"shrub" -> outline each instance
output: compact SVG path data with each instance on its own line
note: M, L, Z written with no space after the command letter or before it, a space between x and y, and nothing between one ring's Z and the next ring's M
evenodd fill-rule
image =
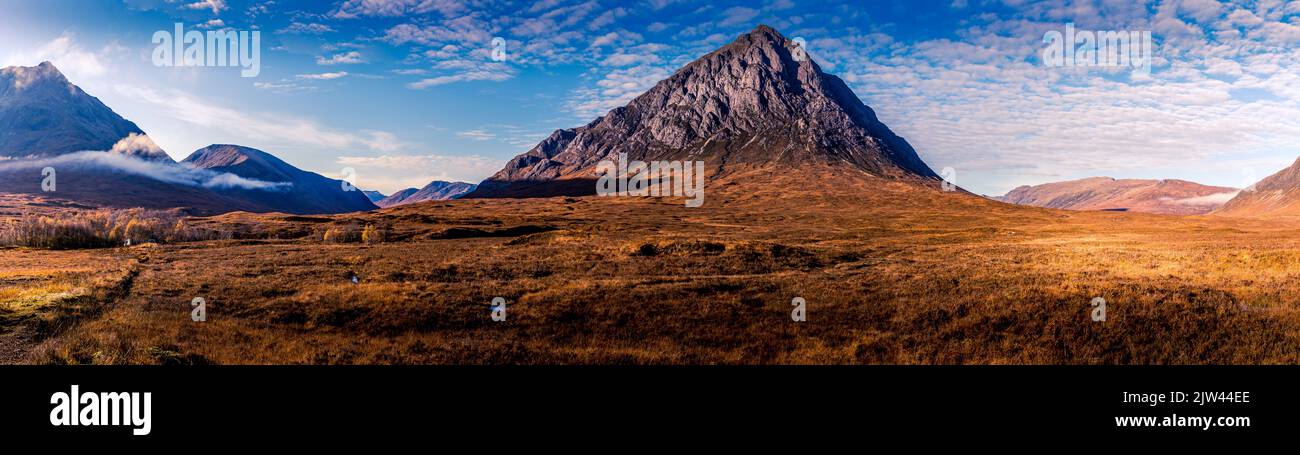
M362 237L361 232L355 224L346 224L344 225L338 225L329 227L322 236L322 240L327 243L350 243L360 241Z
M25 215L0 226L0 245L52 249L100 248L151 242L180 242L212 239L221 236L217 232L190 228L182 218L168 212L139 209L102 209L90 211L68 212L51 215Z
M382 243L388 240L390 230L388 226L384 225L366 225L361 234L361 240L363 243L370 244Z

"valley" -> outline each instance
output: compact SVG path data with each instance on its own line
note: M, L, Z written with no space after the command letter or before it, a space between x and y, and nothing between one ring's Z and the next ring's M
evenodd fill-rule
M100 302L58 332L23 340L26 354L5 360L24 363L215 364L663 364L867 363L942 364L1060 363L1077 364L1292 363L1300 361L1300 301L1291 290L1300 284L1300 230L1286 223L1206 216L1180 217L1134 213L1068 211L1017 206L901 183L881 185L845 171L825 170L817 181L778 171L759 170L711 185L709 205L686 209L679 198L599 198L485 199L419 203L375 212L316 217L237 213L191 220L195 226L237 228L241 238L80 251L0 250L1 264L35 256L72 274L88 261L137 270L128 292ZM332 226L389 225L388 241L327 243L318 235ZM799 190L755 195L735 182L761 179ZM790 321L790 301L797 296L807 300L807 322ZM1095 323L1089 316L1094 297L1106 299L1108 320ZM508 303L508 320L493 322L491 301L500 296ZM192 298L207 300L207 322L190 320ZM53 289L73 278L60 272L38 278ZM8 321L10 327L28 328L32 322Z

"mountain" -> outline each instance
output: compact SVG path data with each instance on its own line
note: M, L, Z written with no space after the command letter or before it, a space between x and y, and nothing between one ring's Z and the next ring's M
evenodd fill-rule
M398 192L377 202L376 205L383 208L426 201L434 201L456 199L475 190L478 185L462 182L434 181L420 189L410 188Z
M762 25L726 45L690 63L627 104L581 127L557 130L532 149L516 157L465 198L498 197L535 197L595 194L596 164L626 152L631 160L704 160L710 180L759 168L803 169L818 166L852 169L878 177L937 186L940 178L923 162L911 146L877 119L873 111L861 102L840 78L823 72L811 58L796 59L791 42L769 26Z
M0 192L33 195L93 206L164 208L180 208L199 215L237 211L267 212L276 211L305 214L336 213L376 209L375 205L360 191L343 192L340 182L298 169L264 152L237 146L211 146L194 153L183 165L177 163L133 123L125 119L69 81L56 67L47 62L34 67L9 67L0 69ZM56 170L54 191L46 192L42 186L45 167Z
M301 170L264 151L242 146L225 144L216 144L197 150L180 163L185 166L232 174L240 177L266 182L288 183L287 187L277 191L231 188L222 192L251 201L275 211L299 214L322 214L372 210L378 207L360 190L354 188L350 191L345 191L341 180L327 178L318 174Z
M379 191L367 190L362 193L373 203L377 202L387 197Z
M1235 197L1230 200L1214 214L1230 216L1252 217L1291 216L1300 215L1300 158L1290 166L1265 178L1243 190Z
M143 131L133 123L123 118L95 98L71 83L48 61L34 67L7 67L0 70L0 156L13 158L30 157L45 157L86 150L106 151L131 134L143 135Z
M400 205L408 198L421 190L417 188L407 188L394 193L383 199L374 203L381 208L385 208L393 206Z
M1073 210L1105 210L1184 215L1209 213L1220 206L1238 191L1233 188L1204 185L1182 180L1116 179L1108 177L1094 177L1076 180L1015 188L1003 196L994 199L1014 204Z
M198 183L185 184L186 180L200 180L210 175L189 175L136 126L72 83L50 62L33 67L8 67L0 69L0 193L35 195L46 199L63 200L57 204L76 206L141 207L160 209L181 208L196 214L220 213L234 210L267 211L259 204L218 193ZM56 170L53 192L46 192L42 186L46 166Z

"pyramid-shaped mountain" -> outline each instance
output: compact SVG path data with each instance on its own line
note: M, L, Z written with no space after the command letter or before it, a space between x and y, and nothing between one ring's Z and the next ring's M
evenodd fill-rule
M934 185L940 180L908 143L879 121L872 109L862 103L840 78L823 72L811 58L798 50L795 43L768 26L760 26L727 45L694 61L635 99L582 127L558 130L529 151L516 157L466 197L535 197L594 194L598 163L627 153L630 160L704 160L709 178L767 166L800 167L812 165L847 166L876 176Z
M14 158L54 156L74 152L91 150L100 151L109 150L120 140L132 134L143 134L139 127L123 118L94 97L89 95L70 82L48 61L33 67L7 67L0 70L0 156Z

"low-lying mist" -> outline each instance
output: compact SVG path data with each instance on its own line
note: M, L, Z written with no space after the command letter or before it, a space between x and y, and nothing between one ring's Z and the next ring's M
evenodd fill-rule
M234 189L272 191L282 191L293 185L289 182L271 182L243 177L230 173L189 167L167 160L149 159L141 158L137 155L100 151L83 151L47 158L4 160L0 162L0 172L7 172L32 170L39 171L47 167L53 168L57 171L65 169L93 170L123 173L141 176L164 182L213 189Z

